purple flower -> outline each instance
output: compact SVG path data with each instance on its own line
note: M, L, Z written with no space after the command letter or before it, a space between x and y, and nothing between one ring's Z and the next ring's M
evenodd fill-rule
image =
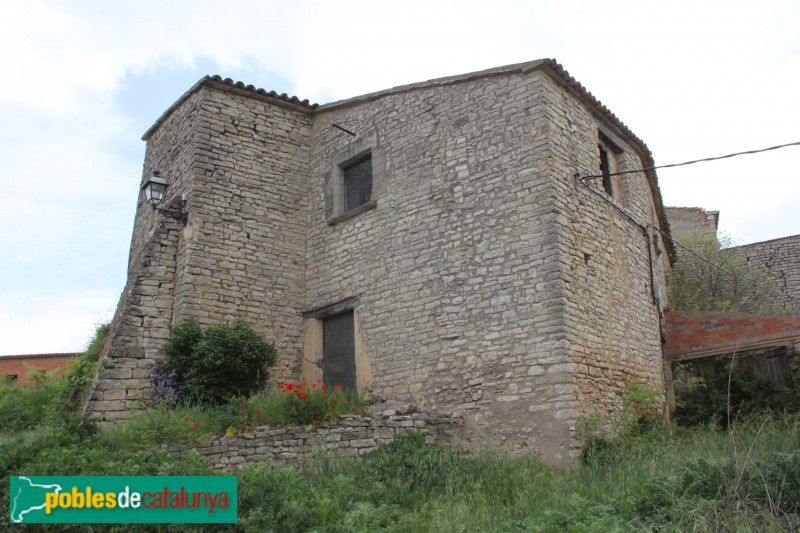
M221 366L222 362L221 360L217 360L216 362L215 360L215 364L217 367Z

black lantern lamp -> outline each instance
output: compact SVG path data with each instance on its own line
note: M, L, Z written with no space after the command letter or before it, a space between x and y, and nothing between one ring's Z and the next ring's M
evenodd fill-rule
M161 209L156 206L164 199L166 189L168 185L167 181L161 177L157 170L153 174L143 186L147 202L157 211L168 217L178 221L185 225L187 224L188 218L187 214L179 210Z

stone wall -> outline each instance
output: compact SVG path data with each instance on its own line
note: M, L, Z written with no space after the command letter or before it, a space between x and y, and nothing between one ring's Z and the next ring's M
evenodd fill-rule
M664 391L661 355L661 311L666 299L667 252L657 232L648 226L661 227L656 208L656 199L648 177L643 172L615 176L612 194L605 192L600 179L587 180L585 185L575 177L599 174L598 139L601 135L619 151L614 154L618 171L647 168L649 155L637 139L626 136L611 124L604 122L582 102L571 95L568 88L549 79L546 86L549 117L547 136L555 146L551 174L557 188L555 207L560 214L556 245L560 253L559 267L564 299L561 311L563 335L559 345L569 349L569 356L560 364L570 381L557 387L563 393L555 414L572 424L577 417L595 413L608 414L621 407L627 384L631 382L646 383L657 391Z
M302 322L297 312L304 307L304 288L308 187L308 136L311 120L304 108L282 105L267 98L257 99L232 89L224 90L204 88L195 143L196 172L189 201L189 223L186 233L186 267L182 272L176 297L176 321L193 315L203 324L218 323L240 317L252 325L276 346L282 357L272 373L278 379L288 379L297 371L301 355Z
M556 413L564 393L557 386L569 380L560 314L561 289L556 236L555 184L547 173L552 163L544 123L547 113L542 97L543 73L518 73L397 91L377 99L368 98L321 107L311 135L317 140L311 155L312 194L310 208L307 298L310 309L358 296L355 312L371 364L372 391L383 397L414 403L427 410L461 410L473 438L500 442L512 449L540 449L552 457L566 458L570 435ZM331 170L337 153L363 142L361 136L371 136L385 166L384 183L375 208L333 225L328 225ZM331 123L343 124L360 135L354 139L331 127Z
M748 264L758 270L759 276L769 287L784 295L783 299L776 295L773 303L795 312L800 312L800 235L786 237L732 248L731 249L743 255Z
M377 446L389 443L410 431L418 431L426 434L428 442L447 445L457 441L462 421L458 416L430 416L420 413L403 415L387 414L373 417L352 415L344 416L336 423L317 426L278 428L260 427L251 432L232 437L222 437L196 449L208 459L214 469L241 469L248 463L271 459L288 460L306 458L322 454L333 456L360 456L375 450Z
M666 210L672 235L676 239L680 239L686 236L698 233L707 233L716 234L718 226L720 211L706 211L705 209L694 207L667 207Z

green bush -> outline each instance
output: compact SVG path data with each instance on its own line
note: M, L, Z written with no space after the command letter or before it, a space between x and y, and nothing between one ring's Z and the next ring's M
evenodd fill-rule
M734 364L731 370L731 357L721 356L714 359L713 373L705 378L696 378L689 384L682 386L676 386L676 422L684 426L711 425L727 426L729 414L731 420L752 413L767 410L782 410L789 406L769 380L758 378L751 369L743 369L740 365ZM728 413L728 394L730 380L730 413Z
M194 319L188 319L173 326L164 348L163 369L175 385L174 391L179 399L185 402L217 405L225 403L234 396L248 396L261 389L265 385L268 369L276 362L276 350L248 325L239 319L230 324L212 325L203 330ZM171 391L169 384L164 390Z
M58 417L60 413L78 410L86 399L97 369L98 362L105 338L110 328L109 323L98 326L93 337L85 351L75 362L61 381L54 398L52 412Z

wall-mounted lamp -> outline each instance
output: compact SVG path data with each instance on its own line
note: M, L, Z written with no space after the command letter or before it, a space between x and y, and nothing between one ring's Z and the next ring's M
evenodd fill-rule
M188 215L181 210L161 209L156 206L164 199L166 189L168 185L167 181L161 177L157 170L153 174L143 186L147 202L157 211L168 217L178 221L185 225L188 223Z

